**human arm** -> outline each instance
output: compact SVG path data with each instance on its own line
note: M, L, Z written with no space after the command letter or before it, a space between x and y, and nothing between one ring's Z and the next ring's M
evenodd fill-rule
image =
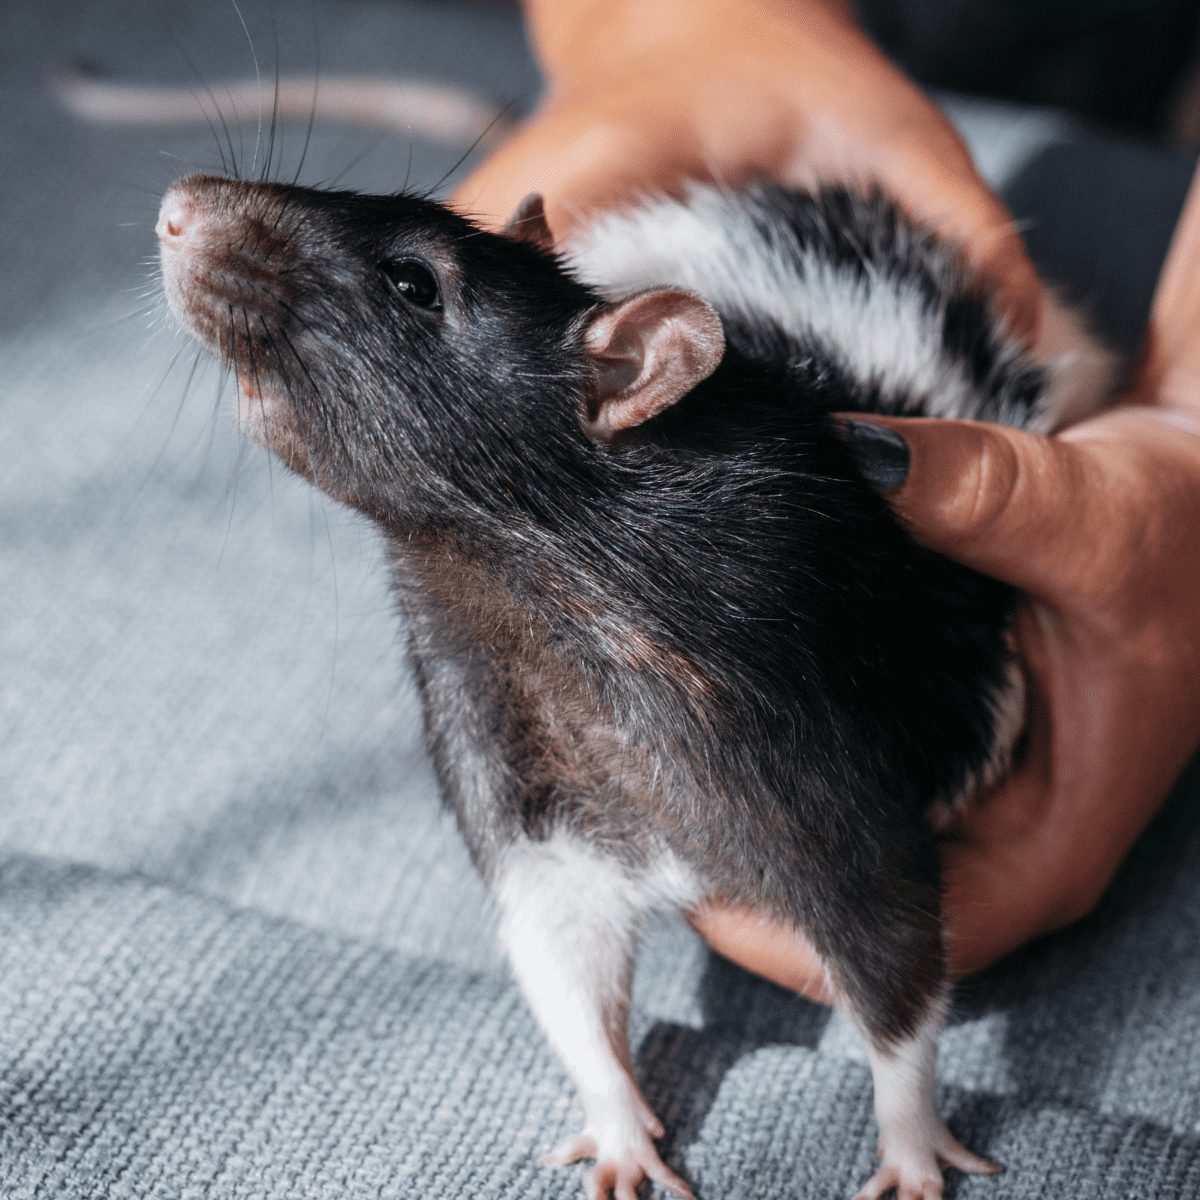
M528 192L542 192L551 228L559 241L594 210L653 189L676 190L683 179L713 178L732 184L762 175L799 188L830 182L881 185L914 217L963 245L965 256L979 275L994 281L1015 329L1032 339L1038 327L1041 291L1005 208L980 179L963 142L939 110L884 57L856 26L843 0L663 0L653 5L624 0L526 0L526 20L548 83L545 98L533 116L456 190L453 201L461 210L500 226Z

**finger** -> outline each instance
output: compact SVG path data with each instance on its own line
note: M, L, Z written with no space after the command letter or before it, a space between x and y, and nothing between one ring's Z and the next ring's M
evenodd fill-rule
M1196 504L1195 485L1200 476L1200 439L1181 433L1169 414L1132 406L1114 410L1049 440L1006 427L974 422L892 418L855 413L855 420L877 423L902 436L908 446L911 462L904 482L885 494L900 519L920 543L1066 610L1102 613L1146 548L1148 537L1170 537L1174 526L1146 525L1147 514Z
M1137 391L1146 398L1171 406L1200 411L1200 173L1198 169L1177 223L1155 293L1138 382Z
M1089 518L1083 496L1090 484L1075 454L1050 441L1004 427L975 422L892 418L857 413L854 419L882 426L903 437L909 452L909 467L903 482L886 494L890 504L919 543L1037 595L1055 581L1045 568L1053 563L1056 571L1062 571L1061 550L1078 546L1078 523Z
M544 110L535 115L462 183L450 197L451 206L492 228L502 227L522 198L532 192L543 194L548 222L558 242L596 208L693 174L682 157L677 160L663 150L673 140L658 138L652 146L648 132L634 127L626 120L607 119L596 104L582 118L570 108Z
M743 967L815 1002L833 1006L837 998L821 960L801 932L773 921L765 915L744 907L728 906L715 902L688 915L690 923L717 952Z

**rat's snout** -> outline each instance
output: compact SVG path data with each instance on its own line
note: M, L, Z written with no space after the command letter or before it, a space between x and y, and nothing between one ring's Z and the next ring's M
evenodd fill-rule
M161 203L155 230L163 249L182 250L206 224L215 198L213 185L219 181L200 175L192 175L178 181L167 190Z
M172 308L186 328L206 346L213 345L219 325L231 309L252 311L270 322L279 320L270 300L279 289L278 262L271 257L282 237L268 220L272 213L271 196L264 187L198 173L179 179L164 194L155 228L159 241L164 289Z
M232 211L226 216L227 223L236 205L230 203L239 184L219 177L197 173L182 178L168 188L161 203L155 230L163 249L182 250L195 240L198 234L209 232L216 233L215 225L222 206Z
M254 440L275 450L294 469L307 474L307 459L290 408L279 399L290 381L278 352L281 341L297 356L302 337L288 338L291 293L280 271L290 263L279 251L291 228L279 229L282 203L274 187L196 173L174 183L164 195L155 228L159 240L164 295L183 329L237 375L239 425ZM301 368L308 378L311 370L302 361Z
M162 244L175 246L182 245L194 226L196 217L194 207L173 187L164 197L155 230Z

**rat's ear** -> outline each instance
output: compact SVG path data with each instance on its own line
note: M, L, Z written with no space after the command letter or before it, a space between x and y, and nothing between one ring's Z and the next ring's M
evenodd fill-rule
M539 193L530 193L520 202L503 231L506 236L529 243L542 250L551 251L553 247L553 237L545 216L543 196Z
M590 324L584 340L596 373L587 397L582 424L586 433L596 441L607 442L620 432L642 424L670 407L715 370L725 352L724 331L718 314L700 298L684 291L663 289L644 292L600 313Z

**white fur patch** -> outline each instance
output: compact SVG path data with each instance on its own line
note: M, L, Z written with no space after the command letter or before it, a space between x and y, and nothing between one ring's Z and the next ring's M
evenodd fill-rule
M944 307L903 279L834 265L810 248L802 248L792 229L776 227L766 236L736 194L698 183L689 188L684 199L646 198L640 204L603 215L575 235L566 248L571 263L583 279L613 299L653 286L674 286L694 292L721 311L771 321L801 342L816 343L865 390L877 389L882 399L918 399L926 416L955 417L976 411L976 390L965 369L943 347ZM1118 360L1089 334L1080 316L1047 292L1039 341L1029 357L1047 368L1048 382L1041 400L1026 427L1045 434L1088 415L1111 396ZM1000 351L1001 358L1018 359L1021 347L1011 338Z
M945 1020L949 991L948 984L932 1004L914 1036L884 1050L867 1043L867 1051L872 1070L882 1165L855 1200L875 1200L893 1187L907 1200L939 1200L942 1195L942 1167L949 1164L967 1172L988 1174L997 1170L991 1163L967 1151L952 1137L936 1107L935 1082L938 1039Z
M945 1137L949 1137L935 1103L935 1080L938 1039L945 1016L945 997L940 997L915 1035L886 1052L867 1046L875 1088L875 1106L880 1135L881 1172L891 1168L910 1180L936 1180L940 1189L941 1175L937 1159L937 1148Z
M503 855L494 892L500 911L500 936L523 991L538 1020L578 1087L586 1114L584 1132L566 1142L550 1160L563 1164L585 1156L598 1160L588 1173L597 1189L623 1180L631 1192L644 1175L650 1175L681 1197L689 1194L684 1184L663 1165L650 1140L663 1132L634 1080L626 1030L629 989L638 933L644 918L655 909L691 907L700 892L690 872L666 850L647 869L635 872L563 832L541 842L520 841Z
M1050 433L1088 417L1110 399L1117 382L1119 367L1119 356L1105 348L1090 334L1081 315L1065 305L1052 292L1044 291L1040 335L1032 356L1047 367L1048 382L1043 401L1042 417L1034 432Z
M665 850L649 869L636 873L566 833L558 833L543 842L520 841L500 859L494 892L500 912L500 935L522 988L550 1039L584 1092L602 1087L612 1068L610 1049L597 1043L597 1038L607 1041L618 1032L602 1028L613 1014L604 1010L627 1005L630 974L641 924L653 910L690 908L699 899L699 888L687 868Z
M700 891L687 869L667 851L646 871L635 873L563 832L541 842L520 841L505 853L498 868L495 895L500 912L500 936L521 986L540 1023L586 1099L619 1091L618 1078L629 1075L624 1020L638 935L644 919L656 909L690 907L696 903Z
M583 279L615 298L650 286L675 286L694 292L722 311L771 320L795 338L817 342L865 387L880 387L882 394L927 396L932 416L957 411L973 390L965 372L942 351L940 318L917 286L877 275L864 278L852 268L836 268L811 249L802 248L793 231L784 227L773 230L768 242L736 195L711 187L694 186L683 202L663 198L602 217L570 242L568 256Z

